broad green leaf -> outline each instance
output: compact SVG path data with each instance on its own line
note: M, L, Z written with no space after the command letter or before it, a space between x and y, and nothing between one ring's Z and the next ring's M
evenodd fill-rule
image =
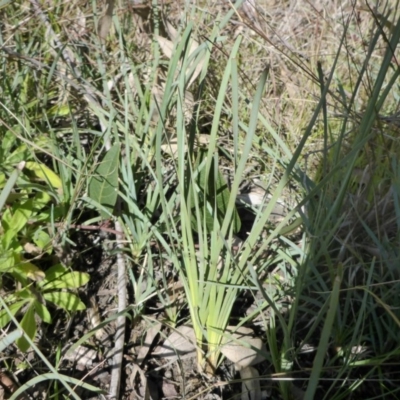
M45 277L45 273L41 270L35 265L29 262L22 262L22 263L15 267L13 272L15 273L19 273L24 276L34 281L42 281Z
M10 250L15 244L15 240L13 244L13 241L16 237L18 232L15 231L11 229L7 229L2 238L1 243L3 249L5 249Z
M4 150L4 154L9 153L11 152L12 146L16 143L17 137L12 131L8 130L9 131L6 131L1 141L1 143L0 145L2 150Z
M24 270L20 270L19 268L21 264L20 263L21 261L17 262L16 262L14 267L12 268L10 272L14 279L21 284L22 290L21 290L16 293L22 293L22 297L24 294L26 299L28 297L31 296L32 298L30 290L28 288L31 283L31 282Z
M45 279L42 281L38 283L38 284L46 289L47 289L52 282L60 280L63 276L70 273L70 270L60 264L56 264L48 269L45 273Z
M89 185L89 197L103 206L112 214L117 198L118 180L119 155L120 151L120 145L116 144L110 148L96 169ZM103 210L99 210L101 216L106 219L110 216Z
M11 165L15 165L25 160L29 157L29 152L27 147L24 143L7 156L6 163L6 164Z
M33 199L29 199L23 203L16 206L9 221L3 219L2 223L4 231L7 233L7 230L11 229L16 233L20 231L26 224L32 214L33 206Z
M20 323L21 328L23 329L28 336L32 339L35 337L37 328L35 318L35 307L31 304L24 315ZM17 345L21 352L26 352L30 346L27 340L23 337L17 340Z
M16 296L19 298L21 298L29 300L34 300L35 298L35 294L27 287L25 288L23 288L23 289L16 292Z
M46 232L41 229L39 229L35 231L35 232L32 239L36 246L43 250L46 248L47 252L50 254L52 250L51 242L51 238L50 237Z
M6 208L2 214L2 217L1 221L3 229L4 230L5 230L9 227L11 219L12 219L12 215L11 210L10 208Z
M45 278L42 282L41 285L45 285L50 282L56 279L69 272L67 268L60 264L56 264L45 271Z
M50 116L54 117L59 116L65 116L70 114L70 109L69 105L65 104L60 106L61 105L57 104L52 107L49 110L47 114Z
M51 292L43 294L44 300L54 303L55 305L68 311L74 311L85 310L86 308L85 304L75 295L71 293L65 292Z
M51 281L46 284L45 289L60 289L77 288L82 286L86 284L90 279L90 275L86 273L74 271L75 272L70 272L63 275L58 278Z
M48 203L51 201L51 197L48 193L44 192L39 192L35 195L33 205L33 210L38 212L39 211Z
M215 171L215 162L213 159L208 177L204 166L202 168L197 177L197 188L192 188L191 193L193 200L193 196L197 196L198 198L200 209L203 219L205 214L206 225L208 231L212 231L214 224L214 217L216 217L221 225L226 213L230 195L228 185L224 177L218 167ZM233 215L234 232L238 232L241 226L241 222L238 214L235 208ZM201 149L196 162L196 167L200 166L206 158L207 154L207 150ZM195 212L192 212L192 227L196 232L197 226ZM192 199L192 206L194 206L194 202ZM212 208L212 212L210 212L210 207Z
M2 239L2 245L3 249L9 249L11 246L13 240L21 229L25 227L31 215L32 215L33 199L30 199L25 202L17 206L10 219L8 214L4 215L2 221L2 226L4 231L4 235Z
M46 306L38 301L35 301L34 304L35 310L39 317L45 322L50 324L52 320L51 315Z
M53 171L45 165L40 163L34 162L27 162L25 168L31 172L37 180L43 181L47 183L50 183L53 188L60 189L62 188L62 183L60 177Z
M8 312L5 309L0 311L0 329L2 329L10 322L11 318ZM10 313L14 316L24 305L28 301L24 300L22 301L16 302L8 306L9 310Z
M3 250L2 248L0 256L0 272L11 272L12 269L16 263L16 256L13 249ZM19 261L19 256L17 256L18 258L18 263Z

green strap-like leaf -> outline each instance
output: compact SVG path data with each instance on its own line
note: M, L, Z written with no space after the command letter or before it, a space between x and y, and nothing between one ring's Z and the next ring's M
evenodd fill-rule
M322 331L321 336L316 355L314 359L313 366L310 378L304 398L306 400L310 400L314 399L315 394L322 371L325 358L330 338L332 334L332 328L337 311L339 301L340 287L342 279L343 269L342 265L338 264L338 274L335 279L330 299L329 309L327 313Z
M102 390L92 385L90 385L80 380L67 376L61 374L53 373L45 373L47 374L40 375L35 377L28 382L21 386L17 391L13 393L12 397L10 397L10 400L15 400L22 394L26 393L28 389L46 380L59 380L63 379L66 382L70 383L83 389L97 393L102 393ZM77 399L78 397L73 396Z
M109 217L113 210L117 199L118 175L120 145L116 144L110 148L96 169L89 185L89 197L103 206L108 212L108 213L104 210L99 210L101 216L105 219Z
M5 203L15 184L17 180L17 179L25 165L25 162L20 162L10 176L6 184L0 194L0 210L2 209Z
M35 301L34 304L35 310L36 312L43 321L50 324L52 321L51 315L46 306L38 301Z
M21 327L25 332L33 341L34 336L35 338L37 328L35 318L35 310L33 304L31 304L28 309L24 315L22 320L20 324ZM21 352L26 352L30 347L30 343L24 338L26 337L22 337L17 340L17 345Z
M203 218L205 217L208 232L209 231L213 231L214 219L216 217L221 225L226 214L229 201L230 193L227 183L218 166L216 168L214 159L211 164L210 172L207 177L206 168L202 167L196 180L197 188L192 188L191 195L198 197L200 209ZM234 232L238 232L240 230L241 224L239 216L235 208L233 215ZM202 149L201 148L196 163L196 168L199 168L207 155L207 151ZM195 212L192 212L192 226L194 230L196 230L197 224L195 217ZM192 201L192 205L194 205L194 201Z

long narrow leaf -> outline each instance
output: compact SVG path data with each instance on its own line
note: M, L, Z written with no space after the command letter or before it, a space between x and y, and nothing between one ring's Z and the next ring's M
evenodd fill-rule
M332 332L333 323L336 315L339 302L339 296L342 277L342 267L339 266L337 275L334 282L330 300L329 309L327 313L316 355L314 359L310 380L305 395L304 400L313 400L315 395L320 375L321 375L325 357Z

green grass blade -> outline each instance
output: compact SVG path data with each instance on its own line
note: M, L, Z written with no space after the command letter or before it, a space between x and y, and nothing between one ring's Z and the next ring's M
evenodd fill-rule
M331 337L334 320L338 309L340 288L342 277L342 268L340 265L334 282L330 300L329 310L328 310L322 331L321 336L316 355L314 359L311 375L304 398L306 400L313 400L315 395L320 375L321 375L326 353L328 348L329 341Z

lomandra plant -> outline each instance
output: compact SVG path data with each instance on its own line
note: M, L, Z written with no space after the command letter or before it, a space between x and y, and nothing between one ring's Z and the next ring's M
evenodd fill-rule
M177 115L173 137L168 138L166 145L162 148L164 130L160 122L157 128L156 147L157 178L161 182L163 163L161 158L162 150L174 143L173 165L177 178L177 189L172 200L161 193L162 217L168 227L169 243L175 243L175 248L166 246L168 253L177 271L184 288L190 314L190 323L193 328L197 346L198 367L212 373L221 361L221 350L224 344L233 337L236 327L228 328L234 304L242 290L248 288L249 265L253 265L257 280L257 258L278 235L296 211L289 213L269 236L263 245L259 246L260 237L266 226L272 211L289 179L290 169L282 179L266 207L258 212L255 222L246 241L242 244L235 235L240 226L235 206L246 167L249 161L257 134L257 125L261 121L274 137L276 133L264 119L260 118L259 108L268 74L266 69L261 76L251 106L249 125L239 120L239 102L243 100L238 77L238 54L242 38L237 38L228 57L213 109L212 129L206 137L206 144L198 144L200 133L193 129L196 124L188 127L185 122L185 95L189 79L186 70L195 56L201 57L203 67L199 79L201 83L210 67L209 60L212 43L219 40L217 27L214 31L210 43L199 46L199 52L192 54L186 50L190 48L191 30L189 25L175 43L174 56L170 61L164 96L165 101L160 105L161 121L175 92ZM217 143L222 122L222 114L228 112L232 117L233 142L232 181L229 191L226 182L221 175L221 164ZM227 110L224 105L229 92L232 108ZM180 74L176 76L176 66L178 62L182 65ZM194 110L201 114L201 104ZM198 96L200 101L203 93L200 89ZM284 146L284 151L291 156L290 151ZM279 158L272 150L270 155ZM296 164L292 159L291 169ZM269 299L270 305L274 307L273 301Z
M241 177L250 151L252 138L255 128L255 122L248 134L248 146L243 151L233 186L229 192L226 182L220 171L217 149L218 130L226 92L232 74L237 79L236 58L240 43L240 38L236 41L225 70L214 111L214 117L207 147L200 148L195 131L189 131L185 119L186 103L188 84L193 75L195 66L202 65L200 81L204 78L207 71L212 44L218 37L218 28L214 29L210 42L201 44L193 51L192 29L189 24L183 32L177 35L174 43L163 93L162 101L159 105L160 117L156 130L155 153L157 182L163 182L162 172L166 165L160 154L169 154L176 174L177 182L176 193L167 198L165 191L160 191L160 199L163 211L159 222L160 226L166 226L169 242L162 241L177 271L184 288L190 313L190 322L195 332L199 367L204 368L206 359L213 370L218 366L221 344L239 288L244 279L244 272L235 267L235 258L232 252L235 231L239 225L235 207L235 203ZM171 106L171 101L176 108L176 121L173 136L166 137L163 122ZM257 95L257 103L260 98L265 78ZM256 116L258 104L254 105L254 113ZM178 63L181 73L176 74ZM178 214L175 207L179 207Z
M184 280L192 322L198 345L198 361L201 366L205 357L213 370L217 367L225 331L228 325L233 306L246 276L246 267L241 268L236 264L235 249L235 234L238 227L235 205L239 187L250 152L256 126L258 108L266 77L262 77L253 105L251 124L247 130L245 144L238 162L233 183L225 206L218 201L218 192L225 190L220 184L218 165L217 141L220 118L229 80L236 74L236 58L240 43L239 38L232 49L221 84L214 112L214 117L207 150L200 158L203 162L193 164L189 156L185 158L181 152L178 157L178 170L181 214L182 252L181 276ZM187 146L185 129L178 133L178 146ZM195 229L198 239L198 249L193 235ZM201 181L212 182L212 185L201 185ZM224 211L222 219L220 215L221 207ZM230 84L238 85L233 79ZM232 113L238 113L237 109ZM206 353L202 353L205 347Z

